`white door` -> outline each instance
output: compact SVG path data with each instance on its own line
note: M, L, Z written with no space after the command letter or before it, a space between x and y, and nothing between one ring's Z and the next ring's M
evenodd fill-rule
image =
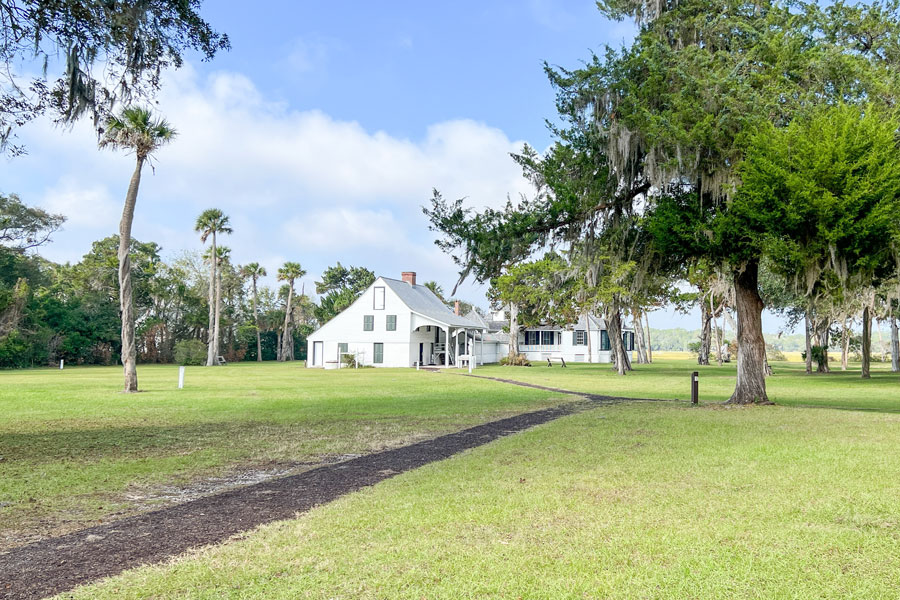
M313 345L313 366L319 367L323 366L324 350L324 343L320 341L315 341Z

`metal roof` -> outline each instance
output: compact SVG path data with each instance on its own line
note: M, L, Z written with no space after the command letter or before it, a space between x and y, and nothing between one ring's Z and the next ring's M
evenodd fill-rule
M535 326L520 326L521 331L527 330L534 331L587 330L585 316L581 316L576 324L568 324L563 326L546 324ZM590 329L594 331L603 329L607 329L605 322L602 318L590 315ZM491 321L487 323L487 329L491 331L499 331L509 326L509 321ZM625 330L630 330L630 327L624 327Z
M422 285L411 285L403 281L381 277L384 282L407 306L413 312L449 326L482 329L483 325L461 316L457 315L450 309L428 288Z

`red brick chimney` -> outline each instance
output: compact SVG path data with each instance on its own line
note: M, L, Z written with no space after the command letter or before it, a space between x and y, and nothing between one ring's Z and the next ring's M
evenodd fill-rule
M454 314L458 316L460 316L460 301L456 299L454 309Z
M412 286L416 286L416 272L403 272L401 275L402 281L407 283Z

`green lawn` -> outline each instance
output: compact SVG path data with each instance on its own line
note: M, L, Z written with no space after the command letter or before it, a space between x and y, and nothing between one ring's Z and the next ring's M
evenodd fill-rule
M725 402L734 390L736 375L735 363L700 367L689 360L657 360L651 365L634 365L635 371L623 377L618 375L607 365L571 364L565 370L558 365L551 367L538 363L529 368L489 366L476 370L476 374L515 380L588 393L632 397L678 399L685 401L690 400L690 373L695 370L700 373L700 401L707 403ZM873 363L871 380L860 380L859 364L850 364L850 370L807 376L803 363L779 362L773 364L774 375L766 380L770 399L780 405L793 406L814 406L900 412L900 374L890 372L890 363Z
M185 390L177 390L177 366L143 366L138 369L143 394L121 394L122 378L120 368L74 368L0 372L0 547L16 545L40 535L76 529L117 516L156 507L179 496L179 488L200 482L212 486L208 478L252 470L295 471L344 455L371 452L559 402L558 395L480 380L407 370L306 370L301 363L255 365L247 362L220 369L187 368Z
M900 598L900 461L897 457L900 414L779 407L724 408L665 403L641 403L601 407L562 419L405 474L316 509L298 519L267 525L237 541L191 553L166 565L143 568L74 592L75 599L190 598L196 599L395 598L845 598Z

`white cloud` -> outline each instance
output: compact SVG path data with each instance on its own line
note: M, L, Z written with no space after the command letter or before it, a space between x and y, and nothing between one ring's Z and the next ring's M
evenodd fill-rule
M118 222L121 211L121 202L114 201L106 185L96 184L81 185L70 177L66 177L45 192L45 196L37 203L42 207L52 213L65 215L67 219L66 226L90 229L110 229Z
M450 197L469 196L475 204L502 205L507 195L528 189L507 153L521 149L522 144L510 141L502 131L471 120L457 120L432 125L420 141L395 137L383 131L369 132L356 122L336 120L319 110L291 111L281 104L266 102L252 83L241 75L220 73L201 83L193 75L178 78L161 100L161 107L179 130L179 140L160 153L160 167L166 170L165 184L174 195L200 190L227 203L263 202L267 205L315 204L323 200L348 204L421 204L429 198L431 187L438 187Z
M436 279L448 288L455 280L456 266L435 247L420 206L428 203L434 186L450 199L466 197L473 206L495 205L530 189L508 153L521 150L522 142L511 140L501 130L473 120L461 119L432 124L416 139L366 129L359 122L338 120L319 110L298 110L268 97L244 74L220 72L202 79L189 67L169 75L157 108L180 133L171 144L158 150L155 171L144 170L133 233L137 239L158 241L167 253L202 247L192 227L197 214L209 207L221 207L231 218L235 232L225 240L236 263L259 261L273 274L284 260L298 260L310 273L310 282L335 261L364 266L391 276L408 269L418 270L423 280ZM41 122L22 132L31 154L0 170L0 176L25 198L43 198L47 206L70 217L65 229L45 251L46 256L75 260L90 249L90 241L114 233L135 159L121 152L97 151L96 136L84 122L68 134Z

